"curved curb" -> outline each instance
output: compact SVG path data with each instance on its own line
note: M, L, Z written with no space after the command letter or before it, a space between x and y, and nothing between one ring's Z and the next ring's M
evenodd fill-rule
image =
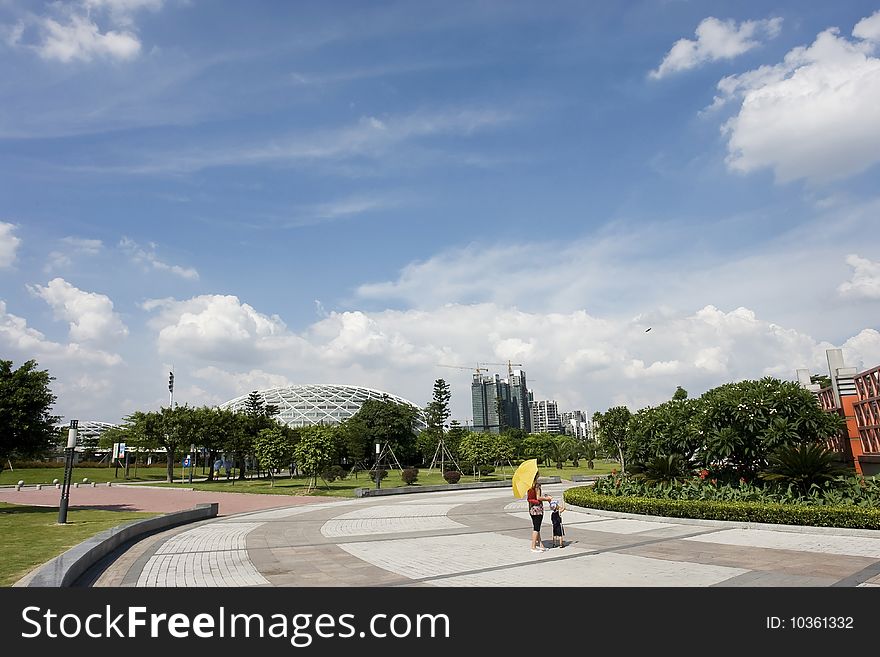
M199 504L189 509L142 520L125 523L99 533L68 550L44 564L14 585L25 587L70 587L87 570L101 559L126 542L154 532L189 523L216 517L219 509L219 503Z
M756 529L792 533L801 533L852 536L875 538L880 537L880 530L819 526L788 525L772 523L749 522L677 517L653 516L586 507L566 503L566 509L612 518L629 519L651 522L692 525L714 527L721 529Z

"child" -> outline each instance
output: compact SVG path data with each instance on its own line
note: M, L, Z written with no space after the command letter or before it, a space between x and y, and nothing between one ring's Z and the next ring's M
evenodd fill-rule
M551 516L553 540L553 546L556 547L558 538L558 547L565 547L564 536L564 529L562 523L562 519L561 515L565 507L556 501L550 501L550 507L552 511Z

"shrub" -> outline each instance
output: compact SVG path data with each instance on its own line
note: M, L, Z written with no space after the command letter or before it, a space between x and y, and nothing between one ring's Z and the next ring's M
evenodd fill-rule
M480 477L488 476L494 473L496 468L492 465L480 465L478 472Z
M339 465L332 465L326 469L321 473L321 477L327 482L329 483L337 479L342 479L347 475L343 467Z
M457 484L462 476L461 472L455 471L448 471L443 473L444 479L450 484Z
M369 474L371 481L375 482L377 480L377 476L380 481L388 476L388 471L385 469L372 469Z
M402 471L402 479L406 485L411 485L418 479L419 471L417 468L407 468Z
M792 486L805 496L814 485L821 486L825 483L834 480L844 469L837 461L837 454L822 445L806 443L799 445L785 445L772 454L768 460L768 466L757 475L762 479L786 486Z
M880 529L880 509L856 506L812 506L748 501L688 500L626 496L603 495L586 486L567 489L563 495L566 503L583 507L638 514L677 518L692 518L744 522L871 529Z

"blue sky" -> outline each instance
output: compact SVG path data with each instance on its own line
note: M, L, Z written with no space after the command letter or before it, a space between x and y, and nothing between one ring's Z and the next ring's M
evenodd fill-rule
M197 0L74 0L62 3L0 0L0 354L18 363L32 357L54 375L59 415L114 422L134 410L167 404L167 370L175 367L178 402L216 404L256 388L293 383L352 383L387 390L424 405L438 376L452 383L454 416L469 420L469 373L437 365L511 361L524 363L537 398L556 398L562 409L600 410L622 402L635 409L666 400L679 384L695 395L723 382L769 375L792 379L798 367L824 372L826 348L843 348L849 364L863 368L880 363L879 167L880 135L880 5L868 2L399 2L208 2Z

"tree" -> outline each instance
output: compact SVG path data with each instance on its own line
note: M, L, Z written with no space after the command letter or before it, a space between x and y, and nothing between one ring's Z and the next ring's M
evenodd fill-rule
M841 416L823 411L816 402L811 392L794 382L765 377L759 380L750 380L727 384L709 390L700 397L694 421L696 429L705 442L705 446L698 456L705 467L726 470L737 475L751 477L766 465L770 455L780 448L808 443L821 443L838 434L844 424Z
M684 464L691 463L701 448L702 439L695 427L695 421L698 405L697 401L679 396L658 406L641 409L631 419L628 427L631 438L627 443L627 460L631 463L647 464L657 457L678 456Z
M575 441L571 436L563 435L553 435L548 444L550 456L556 464L557 469L562 469L564 463L570 456L575 448Z
M450 415L449 405L451 397L450 387L443 378L435 380L433 391L433 400L426 406L425 417L427 428L417 437L418 449L421 454L423 461L430 461L437 452L438 443L445 442L446 423ZM441 472L445 471L445 452L441 447L439 455L441 460Z
M441 378L435 381L433 391L433 400L427 405L425 416L427 427L432 428L439 429L442 434L446 427L446 423L450 415L449 405L451 397L450 385Z
M47 371L38 370L36 361L30 359L13 371L12 361L0 360L0 471L13 456L23 458L38 456L49 450L58 438L58 432L55 426L60 418L51 414L51 409L56 399L49 386L53 379Z
M317 484L317 478L324 469L331 465L336 457L336 441L332 427L322 426L308 426L299 430L299 439L293 450L293 455L299 469L309 477L309 490Z
M240 413L241 419L235 438L235 448L234 452L236 461L243 465L246 455L252 452L254 442L262 430L275 427L277 423L273 418L278 412L278 407L266 403L258 391L252 391L245 401L244 410ZM245 467L240 467L238 478L242 481L245 477Z
M212 465L218 452L222 450L228 434L234 431L234 415L231 410L208 407L201 407L194 410L196 426L195 431L196 435L195 442L206 450L207 464ZM208 468L208 481L213 481L214 466Z
M162 422L162 433L158 444L166 449L167 481L173 481L173 473L177 455L186 452L191 444L195 443L198 435L197 428L197 417L194 409L185 405L175 405L174 409L162 408L160 414Z
M522 450L524 458L534 458L538 459L539 463L545 463L551 458L554 449L553 442L553 435L545 432L535 434L531 434L522 441Z
M166 441L163 419L160 413L136 411L125 418L122 427L126 444L134 444L136 451L141 448L154 449L164 445ZM173 476L174 456L172 453L169 468L167 472L167 480L171 481ZM119 439L114 442L124 442Z
M464 461L470 463L474 469L474 474L483 465L493 463L497 458L496 436L492 434L481 432L472 432L463 438L459 447L459 454Z
M677 386L676 390L672 397L672 401L680 401L684 400L688 398L688 393L685 389L680 386Z
M630 436L629 425L632 414L626 406L619 406L608 409L605 413L596 412L593 416L599 440L603 447L611 452L616 452L620 463L622 472L626 472L626 452Z
M269 470L271 481L271 486L274 487L274 474L276 470L289 463L294 450L294 445L289 434L278 427L261 430L254 442L254 453L261 466Z
M409 463L418 458L416 439L415 424L420 411L412 406L392 400L386 396L382 400L370 399L364 402L358 412L346 421L346 432L352 432L347 440L357 440L363 455L372 454L374 443L390 444L396 455L402 462Z

